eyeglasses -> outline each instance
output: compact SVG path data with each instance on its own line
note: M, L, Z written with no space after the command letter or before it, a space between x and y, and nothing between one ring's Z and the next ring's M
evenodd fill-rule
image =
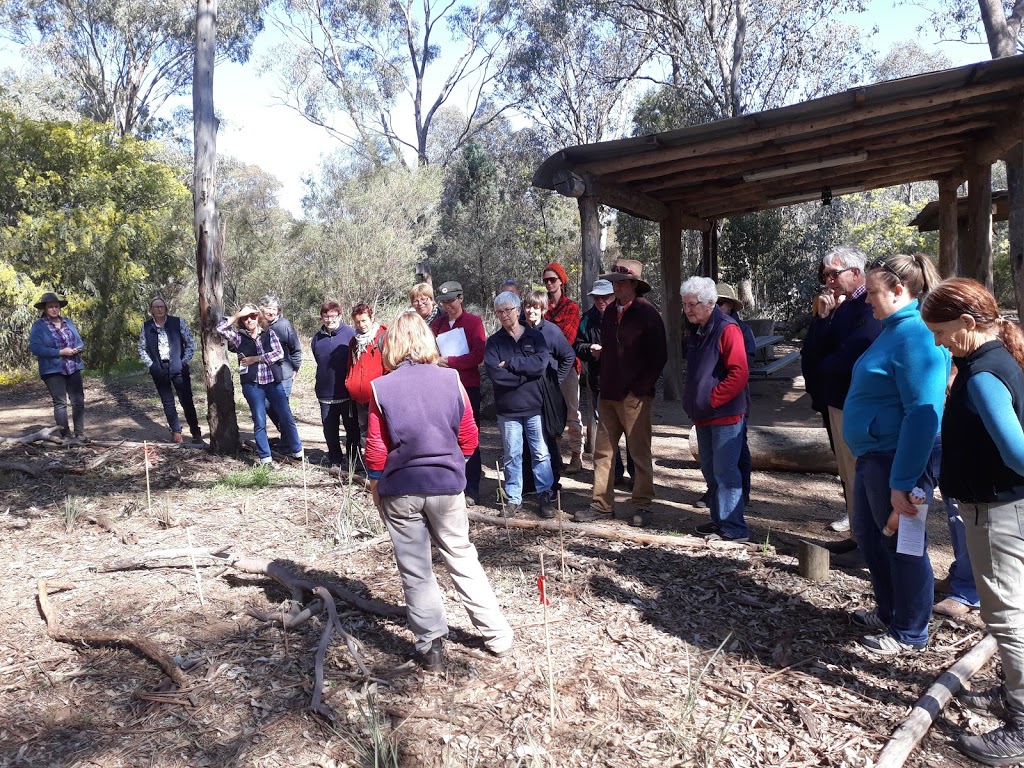
M877 269L881 269L895 277L900 284L902 284L903 280L900 274L882 258L877 258L868 265L867 270L872 271Z
M546 283L551 283L561 280L557 276L555 277L546 277L542 278L543 282Z
M433 300L428 296L422 296L415 298L412 302L412 304L416 304L427 303L431 302Z
M251 314L244 316L243 320L253 320L258 319L258 314Z
M856 268L846 268L839 270L828 270L823 273L823 278L825 281L838 279L839 276L846 272L847 272L852 270Z
M512 307L508 307L497 309L495 310L496 314L502 315L506 315L512 313L518 312L519 308L514 306Z
M611 268L611 272L615 273L628 275L632 277L635 277L629 268L625 266L620 265L616 265Z
M339 319L340 315L336 313L330 314L325 314L321 316L323 320L334 320Z
M701 302L689 302L683 304L683 309L686 311L692 311L699 306L703 306Z

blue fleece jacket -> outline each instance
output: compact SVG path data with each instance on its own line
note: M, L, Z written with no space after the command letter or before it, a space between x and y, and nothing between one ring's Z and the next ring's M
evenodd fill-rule
M843 408L843 438L855 457L869 453L895 451L890 477L890 488L910 492L926 468L940 425L951 360L948 350L934 345L934 338L921 318L918 304L915 300L882 321L882 332L854 365L851 384Z

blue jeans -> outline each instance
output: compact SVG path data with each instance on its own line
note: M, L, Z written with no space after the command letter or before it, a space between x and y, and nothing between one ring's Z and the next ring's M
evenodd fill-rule
M857 458L854 487L854 507L853 530L870 572L879 617L887 624L893 636L902 642L914 645L925 645L928 639L928 623L932 613L934 581L926 540L924 554L917 556L896 553L897 536L883 536L882 531L892 510L889 479L895 452L866 453ZM936 482L928 467L917 484L924 492L930 502Z
M523 483L522 476L522 461L524 432L533 461L532 472L537 493L544 493L551 489L553 481L550 456L543 432L541 414L528 417L514 417L498 416L498 422L502 437L503 444L505 479L505 492L510 504L521 504Z
M949 498L942 494L947 514L947 520L954 557L954 561L950 566L948 573L950 588L949 597L958 602L974 607L979 607L979 599L967 545L967 536L965 524L960 515L957 499ZM939 473L942 452L940 439L932 455L931 470L940 483Z
M254 436L259 457L263 460L270 460L271 454L267 434L267 405L271 403L280 417L281 450L288 454L298 453L303 449L282 383L271 383L262 385L254 382L242 383L243 395L250 408L254 426Z
M266 410L270 420L277 427L279 432L283 432L282 428L280 410L268 399ZM284 379L281 383L285 396L286 402L290 402L290 397L294 381L294 377Z
M719 526L722 532L732 538L748 537L748 529L743 516L744 508L742 473L740 469L745 419L730 425L696 426L701 470L710 492L709 505L712 522Z

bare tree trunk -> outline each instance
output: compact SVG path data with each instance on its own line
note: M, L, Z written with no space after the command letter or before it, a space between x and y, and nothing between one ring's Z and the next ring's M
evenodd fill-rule
M213 108L213 81L216 39L217 0L198 0L193 92L195 165L194 174L194 202L199 306L205 381L207 391L211 449L216 453L224 454L237 452L240 447L231 370L224 345L215 328L223 314L222 234L215 202L216 155L216 135L218 124Z
M577 198L581 224L582 246L582 265L581 282L579 295L581 306L584 312L592 303L592 299L588 295L593 283L602 272L601 228L598 203L595 197L587 193Z

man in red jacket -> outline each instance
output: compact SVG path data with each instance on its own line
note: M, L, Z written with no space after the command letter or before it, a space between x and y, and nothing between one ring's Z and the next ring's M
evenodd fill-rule
M570 346L574 345L581 318L580 306L566 295L567 274L559 262L552 262L546 266L542 273L542 279L548 295L548 309L543 318L558 326ZM568 476L582 471L582 426L579 408L580 392L579 388L581 364L577 358L565 380L561 383L560 388L567 407L566 428L568 435L567 441L571 455L570 462L564 471ZM553 461L559 457L552 457Z
M574 519L582 523L613 515L614 481L614 455L623 432L636 469L632 497L634 508L631 524L640 527L648 525L651 520L650 506L654 497L651 410L656 384L667 362L667 343L665 325L656 307L641 296L652 289L641 277L642 264L636 260L618 259L610 273L599 276L612 283L616 301L603 313L601 333L602 338L598 431L594 457L595 469L591 508L576 512Z
M476 423L480 423L480 366L483 361L487 337L481 317L463 310L464 297L462 285L456 281L447 281L441 285L436 297L444 311L429 325L437 340L441 355L438 365L457 370L462 384L468 394ZM466 463L466 484L465 493L467 506L474 506L479 496L479 488L482 471L481 454L478 446Z

